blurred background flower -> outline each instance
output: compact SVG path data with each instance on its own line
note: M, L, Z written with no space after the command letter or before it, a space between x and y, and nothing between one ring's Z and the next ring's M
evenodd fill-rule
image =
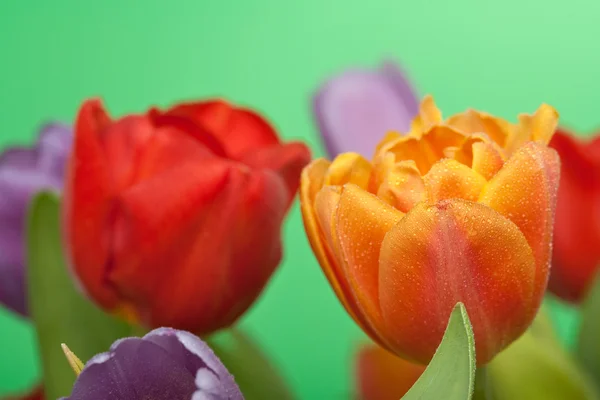
M355 357L355 376L353 377L356 384L356 389L359 400L397 400L402 398L419 378L425 369L425 366L412 363L403 359L373 343L369 343L361 346Z
M43 127L35 144L30 147L14 147L6 149L0 156L0 303L22 316L27 316L26 291L24 287L25 265L25 226L28 204L34 194L42 190L53 190L58 192L62 191L65 165L72 143L72 131L69 126L58 123L52 123Z
M230 326L252 305L282 259L281 224L296 194L301 170L310 159L310 152L303 143L282 143L270 123L258 114L220 100L182 104L164 111L153 109L144 114L130 115L114 120L110 118L99 100L88 100L81 106L75 126L75 142L65 188L63 215L67 249L73 271L87 293L104 309L150 327L168 326L189 330L202 336Z
M70 396L63 399L67 400L142 400L146 399L161 400L193 400L207 399L240 400L244 398L232 376L207 344L191 333L167 328L158 328L141 338L133 337L118 340L113 344L108 352L99 354L89 360L77 378Z
M372 69L362 68L349 69L331 78L319 88L314 98L313 105L314 116L325 147L330 157L334 157L341 153L356 152L367 158L371 157L376 145L388 131L407 131L413 118L418 112L418 100L411 84L399 66L395 62L385 61L380 67Z
M553 261L549 285L549 289L558 296L565 300L578 303L584 298L600 266L600 135L589 140L576 138L572 133L564 129L558 129L549 145L559 153L561 160L561 175L558 195L554 234Z

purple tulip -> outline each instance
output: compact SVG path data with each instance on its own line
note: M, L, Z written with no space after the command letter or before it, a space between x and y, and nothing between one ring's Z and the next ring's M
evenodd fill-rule
M72 129L66 125L58 124L49 124L42 128L38 141L32 148L16 147L5 150L0 156L0 302L14 311L24 316L28 316L24 284L25 242L25 225L28 204L34 194L41 190L47 189L61 191L62 187L66 161L72 144Z
M146 399L161 400L242 400L243 396L232 376L207 344L189 332L160 327L141 338L132 337L118 340L113 344L108 352L99 354L89 360L75 382L71 396L62 399L69 400L142 400Z
M377 70L361 69L349 70L335 77L322 86L314 98L314 114L327 151L330 157L346 152L355 152L370 158L375 150L376 144L390 131L406 132L410 127L410 122L418 113L419 102L410 84L398 66L390 62L386 62Z

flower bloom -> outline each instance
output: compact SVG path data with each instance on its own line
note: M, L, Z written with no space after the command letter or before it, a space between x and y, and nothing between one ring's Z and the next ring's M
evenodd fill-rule
M162 400L200 400L207 399L242 400L243 396L233 377L207 344L189 332L160 327L142 338L132 337L118 340L113 344L108 352L99 354L88 361L75 382L71 395L62 400L141 400L145 399Z
M411 120L418 114L418 100L407 78L398 66L391 62L385 62L377 69L351 69L330 79L318 90L314 98L313 109L318 127L329 155L334 157L341 153L352 151L369 157L379 138L389 131L403 131L409 129Z
M355 379L358 399L365 400L397 400L402 398L406 394L419 378L425 369L424 365L412 363L403 359L375 344L369 344L361 347L356 355L355 364Z
M340 154L332 163L322 158L314 161L302 172L300 191L303 217L308 238L325 274L346 310L369 336L391 351L413 361L427 364L442 338L450 314L457 301L465 304L473 326L478 363L485 364L526 330L539 308L548 279L556 195L560 171L558 155L546 146L556 127L558 115L550 106L542 105L534 115L521 115L517 125L473 110L444 119L431 98L426 96L408 134L389 133L378 146L372 162L355 153Z
M557 204L553 252L553 263L549 286L551 291L565 300L577 302L583 299L600 266L600 137L596 137L590 141L579 140L566 131L558 129L549 145L556 150L561 158L561 173Z
M66 161L72 144L72 131L70 127L56 123L43 126L36 144L30 148L18 147L6 149L0 156L0 303L19 314L27 317L28 311L26 306L25 271L25 228L28 205L34 194L42 190L52 190L60 192L63 187L63 180Z
M180 104L166 111L151 110L147 113L111 120L98 99L83 103L76 121L74 146L66 183L63 210L66 243L72 269L86 292L105 309L151 326L172 326L203 335L231 325L256 299L279 263L282 255L280 232L282 221L296 193L301 170L310 159L308 148L300 143L282 144L271 126L259 114L219 101Z

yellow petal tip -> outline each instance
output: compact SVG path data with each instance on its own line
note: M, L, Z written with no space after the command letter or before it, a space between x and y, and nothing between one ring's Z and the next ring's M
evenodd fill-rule
M61 347L69 364L77 376L80 374L84 367L84 365L82 361L70 350L66 344L62 343Z

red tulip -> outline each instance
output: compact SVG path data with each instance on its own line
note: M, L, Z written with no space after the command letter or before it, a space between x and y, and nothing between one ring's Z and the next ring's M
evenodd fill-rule
M554 232L553 263L549 285L551 291L565 300L576 302L582 300L600 265L600 135L588 142L578 139L568 132L558 129L549 145L559 153L561 160L561 173Z
M300 172L310 159L309 149L302 143L282 144L267 121L253 111L237 108L221 100L178 105L166 111L152 109L145 114L131 115L115 120L108 116L99 100L88 100L81 106L75 126L75 141L66 183L63 213L66 241L72 269L89 296L105 309L151 326L169 326L203 335L231 325L256 299L281 260L281 224L297 190Z

